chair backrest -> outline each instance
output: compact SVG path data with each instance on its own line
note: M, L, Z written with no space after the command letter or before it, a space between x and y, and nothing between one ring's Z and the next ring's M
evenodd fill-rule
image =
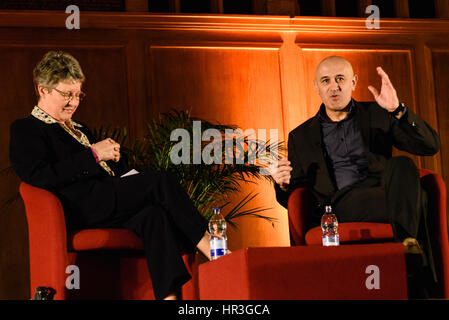
M289 225L290 239L291 245L305 245L306 221L306 215L305 213L313 211L313 200L311 192L306 188L296 188L291 194L288 200L288 219Z
M43 189L32 186L22 181L19 188L20 193L24 202L28 226L29 249L30 259L30 284L31 296L33 296L35 288L39 286L47 286L58 290L55 299L64 299L66 294L64 288L55 288L56 284L60 284L65 282L65 268L68 264L67 241L67 237L64 213L62 205L58 198L50 192Z
M22 182L20 186L20 194L24 200L29 234L30 278L30 298L34 295L35 288L41 286L55 288L55 300L77 297L90 299L98 293L100 297L110 297L128 299L154 299L152 283L148 277L147 262L142 249L142 240L130 231L125 229L98 229L80 230L67 235L63 208L61 203L55 195L43 189ZM198 273L197 258L195 254L184 254L183 259L193 278L182 287L182 299L194 300L199 298L198 285ZM82 290L66 290L66 267L74 263L80 264L89 270L87 274L84 270L82 278L91 280L88 285L82 285ZM92 249L120 249L113 253L96 255ZM72 246L78 246L79 252L68 252L68 235ZM99 238L108 240L98 242ZM128 253L128 249L133 249L132 253Z
M449 298L449 242L447 216L447 193L445 183L441 176L427 169L420 169L421 181L423 188L427 191L428 203L428 220L430 237L432 242L432 246L436 269L440 283L442 284L445 298Z

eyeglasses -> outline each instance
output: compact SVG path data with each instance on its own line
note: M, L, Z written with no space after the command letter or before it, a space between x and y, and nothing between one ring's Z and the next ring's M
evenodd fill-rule
M56 91L65 99L63 100L69 101L73 99L77 99L80 101L81 101L85 98L86 94L84 92L80 92L80 93L75 95L71 92L67 92L61 91L55 88L52 88Z

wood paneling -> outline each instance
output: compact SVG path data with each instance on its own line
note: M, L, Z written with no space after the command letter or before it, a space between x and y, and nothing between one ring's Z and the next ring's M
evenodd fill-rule
M234 124L244 129L279 129L279 139L285 140L289 131L316 113L320 102L312 82L316 64L327 55L338 54L350 59L359 78L358 88L353 97L359 100L373 100L366 85L381 86L375 68L378 64L387 71L402 100L441 133L441 154L427 158L414 158L418 164L441 173L448 179L449 122L446 114L448 73L449 21L382 19L380 30L367 30L364 19L338 18L305 18L209 15L159 15L82 12L80 30L65 30L66 14L59 12L0 12L0 87L2 94L0 105L0 170L8 166L9 125L14 119L26 116L36 102L32 81L32 69L47 50L61 49L70 52L80 61L87 78L84 88L88 95L75 117L93 127L103 125L128 126L132 136L142 135L145 121L169 108L190 109L195 116L228 124ZM19 200L13 207L4 207L0 216L0 299L28 298L28 273L26 221L22 204ZM242 194L252 191L261 193L252 205L272 208L267 214L279 218L274 228L268 223L251 217L238 220L239 231L229 231L230 248L234 250L250 246L288 246L288 228L286 211L276 203L272 186L264 182L259 184L244 186L243 193L232 198L240 201ZM0 192L5 199L17 193L19 180L12 174L0 181ZM180 1L170 1L176 7Z
M224 11L223 0L210 0L210 8L212 13L224 13Z
M281 118L282 107L278 48L239 47L152 46L150 50L151 60L149 75L152 74L152 112L162 112L172 108L191 109L193 115L216 120L223 123L241 123L253 128L272 126L276 128L282 127ZM172 88L179 88L175 92Z
M149 7L148 4L148 0L126 0L125 3L125 5L126 11L133 12L148 12Z
M449 58L449 45L444 49L438 49L432 50L432 61L434 78L435 94L436 97L437 115L441 146L441 157L443 160L441 164L441 169L443 177L447 184L449 177L449 117L447 112L449 103L449 83L448 79L449 71L449 65L447 62ZM449 220L448 225L449 227Z
M324 16L336 16L336 8L335 1L333 0L321 0L321 9L323 13Z
M449 48L442 50L433 50L432 55L432 61L434 69L436 103L438 107L438 121L440 138L442 147L441 150L441 156L445 161L442 162L442 173L446 180L449 178L449 116L448 112L449 100L449 83L448 79L449 71Z
M395 0L395 10L396 16L402 18L406 18L410 17L409 4L408 0Z
M446 0L434 0L435 6L435 16L438 18L449 18L449 2Z
M300 13L300 8L297 0L266 0L267 6L267 12L268 14L277 15L288 15L293 17L293 16L301 14Z
M270 129L279 129L279 138L283 140L281 84L279 69L279 48L274 46L270 47L202 46L152 46L149 50L149 74L151 74L152 92L151 103L153 113L165 112L172 108L190 110L192 115L224 124L237 124L242 130L253 129L256 133L260 129L266 131L268 140ZM274 229L266 222L259 219L249 218L247 222L240 225L240 232L230 231L231 245L235 247L256 246L268 246L273 243L272 239L281 235L278 242L287 244L289 240L285 213L277 210L270 210L265 213L281 221ZM271 187L266 181L257 186L245 185L242 189L242 193L233 197L234 201L240 201L245 193L254 192L260 193L252 205L271 208L277 206ZM257 229L265 230L262 232L253 233Z
M358 16L361 17L365 17L367 16L366 12L366 8L371 5L372 5L372 0L357 0L357 8Z
M120 126L125 126L129 127L129 118L133 116L128 108L128 88L126 58L123 47L92 47L90 48L69 48L70 52L76 57L82 67L84 66L87 79L83 86L83 90L88 95L82 103L77 111L77 117L83 120L91 128L105 125Z

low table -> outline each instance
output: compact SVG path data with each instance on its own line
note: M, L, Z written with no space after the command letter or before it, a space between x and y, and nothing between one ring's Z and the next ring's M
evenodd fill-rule
M343 245L336 247L308 246L282 247L262 247L241 249L214 261L207 262L199 266L199 287L201 300L331 300L335 299L339 300L348 299L354 300L365 299L407 299L407 282L404 246L400 243L381 243L383 244Z

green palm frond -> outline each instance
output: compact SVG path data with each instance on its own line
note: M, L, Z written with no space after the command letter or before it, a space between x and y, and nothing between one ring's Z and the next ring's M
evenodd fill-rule
M102 126L98 128L94 128L93 133L94 139L97 141L102 140L108 138L110 138L117 142L121 145L126 145L128 140L128 134L127 129L126 127L120 128L113 128L109 126L104 127Z
M129 166L139 171L166 171L176 175L197 209L208 219L212 212L212 207L220 203L229 204L229 195L239 192L243 183L253 183L257 180L263 179L272 180L271 176L264 174L263 170L283 152L284 148L282 143L256 140L243 135L228 137L227 132L235 133L238 128L234 125L225 125L215 123L191 116L189 111L170 110L172 111L160 114L147 123L145 135L137 139L130 145L126 128L100 128L94 132L95 138L99 140L110 137L122 145L121 150L125 155ZM257 195L248 194L224 215L231 226L236 227L234 219L245 216L252 216L264 219L272 223L277 219L259 214L270 209L268 208L260 208L244 209ZM171 134L177 129L183 129L187 131L190 138L188 145L190 154L188 163L173 164L170 156L178 141L170 141ZM194 132L196 120L201 125L201 131L195 133L200 136L199 151L201 156L206 147L213 150L213 155L219 163L206 164L201 160L199 164L194 164ZM214 129L222 138L218 141L202 141L203 133L209 129ZM213 147L217 147L217 155Z
M258 213L272 209L270 208L263 208L259 207L243 210L241 210L259 194L255 194L249 193L238 203L231 209L228 212L225 216L225 220L233 227L237 229L237 225L235 224L233 220L240 217L247 216L251 216L263 219L271 223L274 228L274 222L277 222L279 219L267 216L265 216ZM212 210L207 214L206 218L210 218L212 214ZM231 203L227 202L221 207L222 209Z

